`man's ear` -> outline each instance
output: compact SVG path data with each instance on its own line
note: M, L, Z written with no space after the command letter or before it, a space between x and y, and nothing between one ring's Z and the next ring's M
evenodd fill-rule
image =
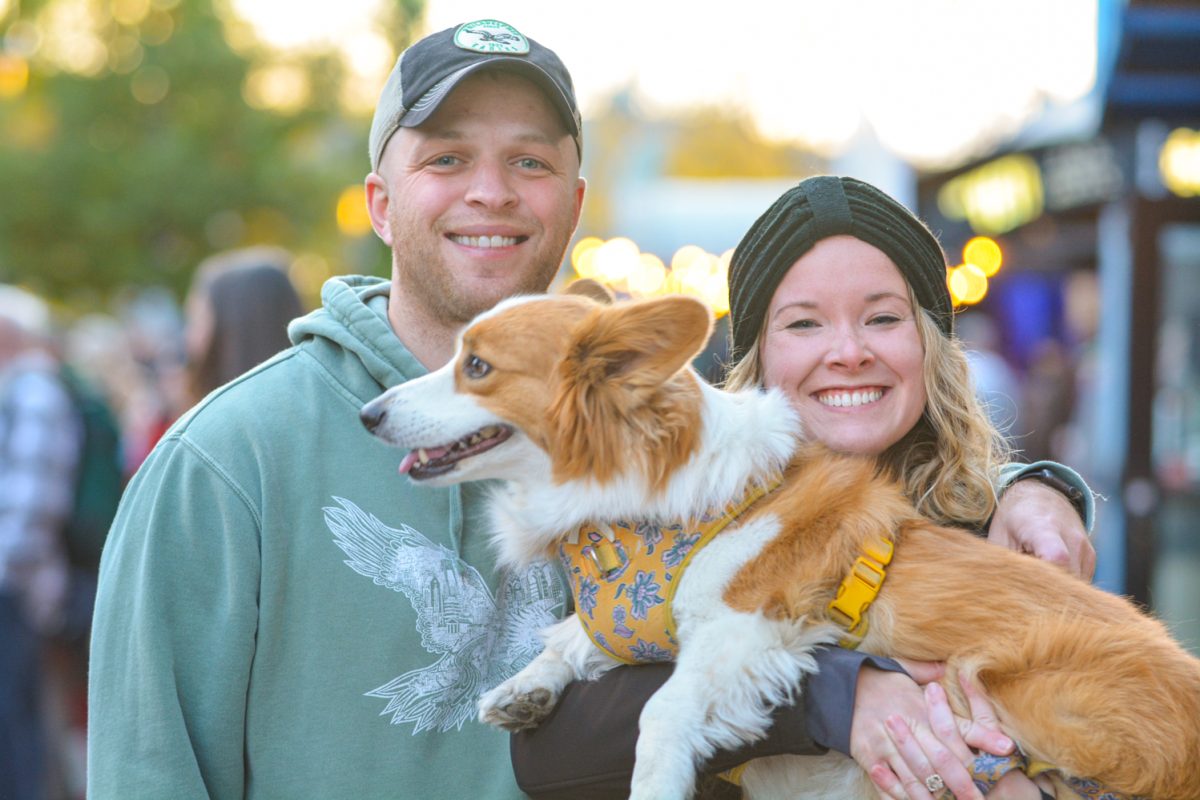
M632 388L650 388L660 385L681 370L703 349L711 333L712 317L707 307L696 299L683 296L669 296L599 309L576 329L568 358L575 373L598 381L624 383Z
M371 172L366 177L364 182L367 207L372 226L379 238L389 246L393 245L392 235L388 221L388 213L390 202L389 190L385 179L376 172Z

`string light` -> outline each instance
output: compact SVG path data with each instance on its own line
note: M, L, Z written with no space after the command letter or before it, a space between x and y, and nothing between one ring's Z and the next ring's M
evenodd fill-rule
M570 262L577 277L597 280L615 292L642 298L672 294L686 294L701 300L719 317L729 311L727 281L728 270L733 250L729 249L719 256L694 245L683 245L672 254L669 266L657 255L640 251L636 243L624 236L605 240L590 235L579 240L571 250Z

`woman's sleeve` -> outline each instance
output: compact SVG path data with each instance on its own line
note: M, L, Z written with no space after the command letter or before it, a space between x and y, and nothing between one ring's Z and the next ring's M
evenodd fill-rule
M1021 479L1040 473L1046 469L1072 493L1067 496L1074 502L1074 497L1078 497L1081 504L1080 511L1085 527L1090 535L1093 529L1095 514L1095 502L1093 492L1080 474L1068 466L1049 460L1042 460L1029 463L1010 463L1001 468L997 488L997 496L1002 495L1006 489Z
M669 679L673 667L669 663L614 668L596 681L577 681L568 687L552 714L535 729L514 734L511 741L512 762L519 788L537 800L604 800L628 797L640 713L647 699ZM902 671L896 661L840 648L819 648L815 653L819 671L807 678L798 704L777 708L771 729L765 739L734 751L718 751L705 767L705 773L716 774L758 757L783 754L817 755L831 748L848 754L851 721L858 673L864 663L886 670Z

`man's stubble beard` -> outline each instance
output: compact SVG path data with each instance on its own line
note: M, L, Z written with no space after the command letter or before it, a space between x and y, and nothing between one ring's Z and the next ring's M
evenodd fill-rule
M389 214L389 225L392 232L394 269L398 272L403 289L421 303L436 321L449 325L463 325L504 299L515 295L545 293L557 273L573 231L570 211L563 214L565 234L559 237L560 241L550 242L543 229L540 249L531 256L534 265L518 283L507 290L482 293L465 288L456 280L453 269L441 264L441 254L436 246L427 247L428 231L412 231L399 216Z

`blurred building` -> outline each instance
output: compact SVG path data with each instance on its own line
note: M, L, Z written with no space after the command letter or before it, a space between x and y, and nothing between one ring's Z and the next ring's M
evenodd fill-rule
M1098 583L1154 608L1196 652L1200 652L1200 435L1200 6L1192 0L1100 0L1097 86L1087 101L1045 115L1000 153L949 172L922 176L918 186L920 212L940 235L951 259L968 239L982 233L998 240L1007 270L995 279L984 304L1002 326L1004 351L1026 376L1073 376L1060 418L1042 421L1057 432L1038 446L1050 450L1030 455L1057 457L1078 467L1105 498L1097 525Z

